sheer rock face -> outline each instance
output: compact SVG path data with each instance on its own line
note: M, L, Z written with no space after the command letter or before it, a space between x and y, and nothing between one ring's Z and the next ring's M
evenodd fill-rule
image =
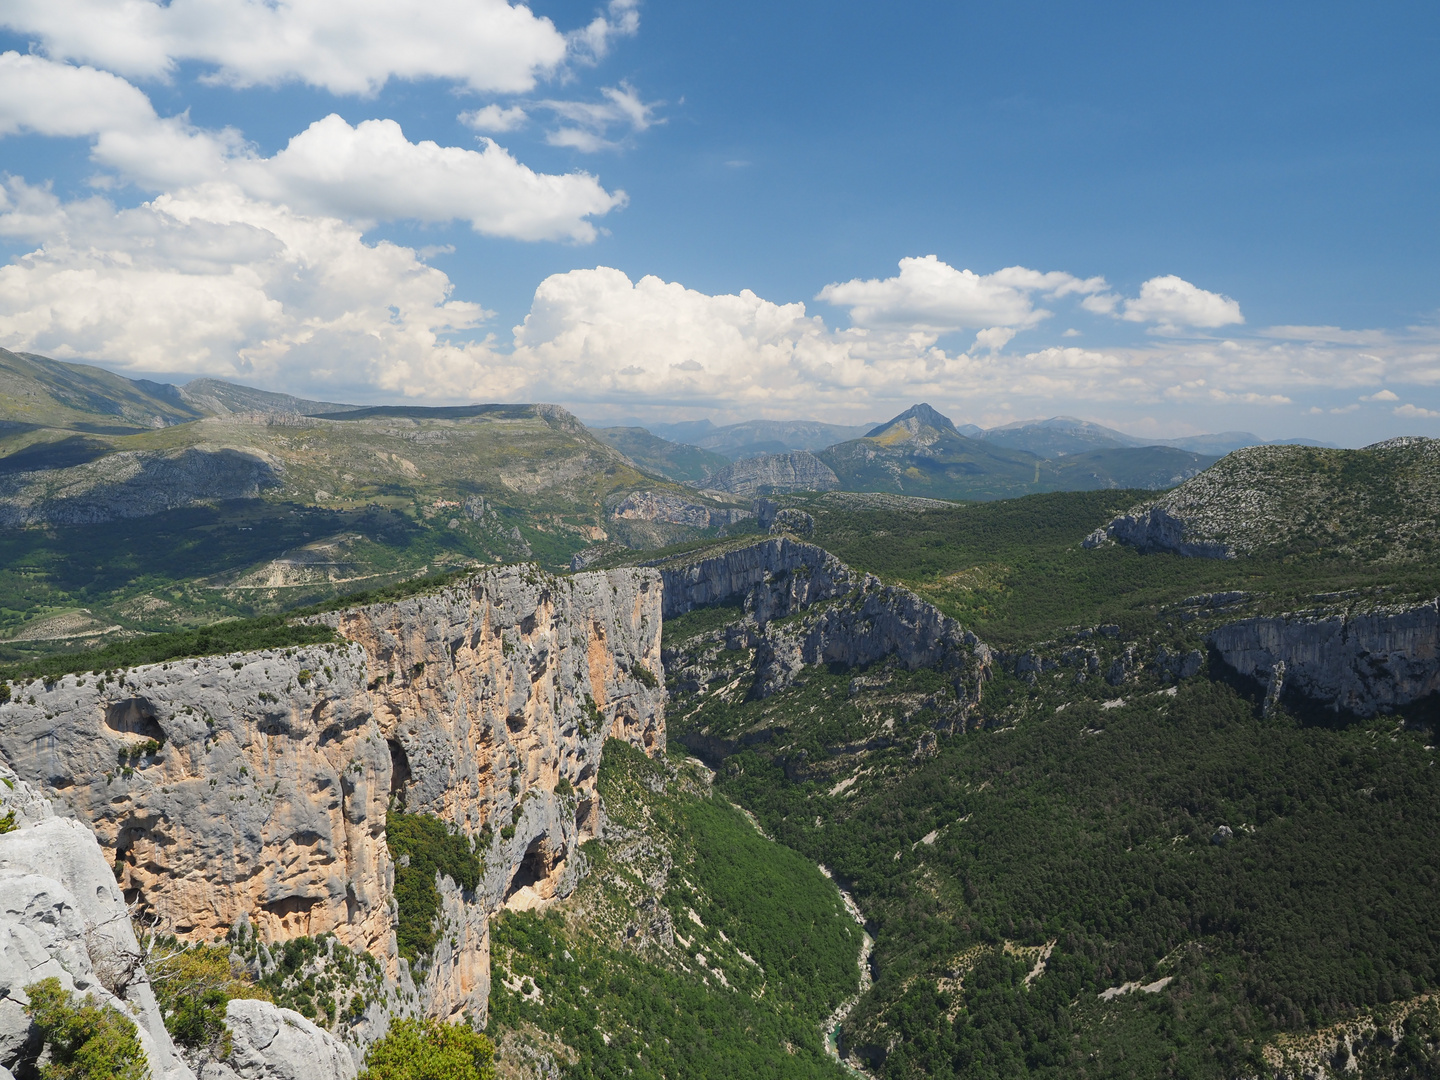
M910 591L858 573L820 547L781 536L694 562L663 564L666 616L673 617L702 606L741 599L746 616L746 630L736 632L732 648L755 648L754 696L767 697L789 686L805 666L824 662L860 668L889 656L911 669L936 665L955 674L957 691L963 688L967 701L976 702L992 665L992 651L971 632ZM690 660L676 652L666 663L685 667ZM800 618L780 624L775 622L793 614Z
M127 897L182 935L207 941L245 916L267 941L333 931L342 943L386 959L391 976L408 981L393 940L393 866L385 841L385 816L393 793L411 813L432 813L472 837L494 828L480 887L471 896L440 879L447 927L418 992L436 1016L484 1008L489 986L488 915L518 892L542 902L572 886L578 846L599 824L594 778L604 738L613 735L655 753L664 746L663 686L648 687L631 672L636 665L660 672L661 581L654 571L625 570L557 578L524 566L488 571L440 593L323 616L349 643L211 657L137 668L102 681L94 674L15 686L12 701L0 707L0 757L97 832ZM563 776L575 794L554 794Z
M992 658L989 647L947 615L905 588L884 585L879 579L866 574L859 588L844 599L823 605L794 623L768 630L760 641L756 657L757 673L752 695L765 698L790 686L805 665L838 663L846 667L864 667L891 656L910 670L933 666L957 673L957 689L964 686L971 702L979 701L980 686L989 675Z
M804 451L776 454L766 454L740 460L720 470L706 480L704 486L714 490L746 495L800 491L830 491L842 486L835 472L815 455Z
M0 768L0 813L9 816L15 830L0 836L0 1068L23 1074L32 1068L42 1045L23 1009L29 1000L23 988L46 978L57 977L63 988L115 1007L135 1022L138 1036L155 1080L194 1080L174 1048L148 982L133 971L141 951L106 858L91 832L79 822L55 816L47 800L8 770Z
M1223 659L1239 673L1258 679L1267 689L1267 701L1294 694L1325 706L1366 716L1394 709L1440 690L1440 611L1435 600L1406 609L1377 611L1363 614L1310 616L1294 615L1246 619L1217 628L1209 641Z
M698 607L740 599L760 623L789 615L818 602L851 593L860 583L860 576L821 547L780 536L689 563L678 560L661 566L665 589L664 614L668 619Z

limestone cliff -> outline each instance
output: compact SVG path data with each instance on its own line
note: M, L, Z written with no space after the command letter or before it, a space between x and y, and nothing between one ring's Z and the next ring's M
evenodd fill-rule
M394 795L411 813L432 813L470 837L490 837L481 884L471 895L440 878L445 929L429 966L415 976L424 1009L439 1016L484 1009L488 994L488 917L501 903L535 904L569 888L577 871L577 845L599 825L594 783L602 742L613 734L653 753L664 745L663 689L649 674L660 671L661 580L653 570L625 570L557 578L525 566L487 571L438 593L324 616L348 643L185 660L102 676L91 674L20 685L0 711L0 757L95 830L130 901L182 935L207 940L245 917L266 941L327 932L386 961L392 979L410 981L394 943L394 870L385 841L386 809Z
M637 521L653 523L657 522L703 529L734 524L753 516L752 512L746 509L705 505L671 492L637 491L629 494L615 506L611 513L614 521Z
M1232 668L1263 683L1270 702L1291 694L1321 705L1365 716L1390 711L1440 690L1440 611L1435 600L1411 607L1350 614L1331 613L1287 615L1244 619L1218 628L1210 634L1210 644Z
M135 974L140 950L120 892L94 836L81 823L56 816L49 802L7 769L0 768L0 808L12 830L0 836L0 1069L26 1075L43 1047L24 1010L29 1001L24 988L45 978L58 978L63 988L115 1007L133 1019L154 1080L193 1080L193 1075L175 1050L148 982Z
M662 565L666 616L680 615L697 607L741 600L745 629L728 632L727 649L754 648L753 696L766 697L790 685L803 667L824 662L860 668L890 656L908 668L939 667L954 673L957 696L973 704L992 664L990 648L948 616L903 587L887 586L872 575L857 573L820 547L780 536L691 561L682 558ZM697 659L667 654L666 669L694 666Z
M746 495L801 491L827 491L840 487L840 482L834 471L813 454L803 451L765 455L740 460L718 471L703 482L708 489Z
M740 599L761 623L791 614L806 606L850 593L860 584L860 576L821 547L781 536L756 543L745 543L716 554L694 558L681 557L660 564L665 589L664 613L667 618L704 606Z

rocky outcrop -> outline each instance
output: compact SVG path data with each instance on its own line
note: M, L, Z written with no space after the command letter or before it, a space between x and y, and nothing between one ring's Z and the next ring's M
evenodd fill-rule
M1084 547L1094 548L1108 541L1123 543L1144 553L1150 553L1163 551L1191 557L1223 559L1235 557L1236 553L1229 544L1217 540L1195 539L1187 537L1187 522L1162 506L1157 505L1138 509L1113 519L1105 529L1098 530L1084 541Z
M0 475L0 529L34 525L82 525L151 515L167 510L213 500L257 497L264 489L278 485L283 468L278 460L260 450L206 447L201 446L173 452L151 451L121 451L69 468Z
M655 522L699 528L707 528L733 524L753 516L751 511L743 509L710 507L669 492L637 491L629 494L615 506L611 515L614 520Z
M907 668L938 667L968 678L971 701L978 700L979 685L988 675L992 656L987 646L955 621L908 590L885 584L867 574L858 589L840 600L821 605L794 623L771 629L761 637L756 657L756 674L751 696L765 698L791 685L804 667L820 663L862 667L890 656Z
M741 460L718 471L705 480L704 486L714 490L745 495L766 494L801 491L829 491L840 487L840 480L834 472L816 456L808 452L767 454Z
M542 902L569 889L578 870L577 845L593 833L599 818L594 784L602 742L611 735L656 753L664 746L663 688L648 674L660 671L661 580L653 570L625 570L556 578L529 566L490 570L437 593L323 616L348 643L176 661L103 676L91 674L19 685L0 711L0 757L96 831L128 900L181 936L209 940L245 918L267 942L326 932L383 960L392 979L409 980L394 941L393 867L385 840L386 810L393 796L411 813L432 813L469 836L489 838L481 884L471 895L440 878L446 932L425 971L414 973L423 1008L432 1014L483 1013L488 994L488 916L517 894Z
M1176 488L1120 516L1086 541L1088 547L1109 539L1147 551L1169 551L1188 556L1228 558L1247 555L1323 552L1369 560L1404 560L1433 557L1436 526L1440 523L1440 440L1402 436L1354 451L1289 445L1255 446L1237 450Z
M80 822L56 816L47 800L7 769L0 769L0 813L14 828L0 836L0 1065L12 1072L26 1072L42 1049L24 1010L28 1000L24 988L45 978L56 977L64 988L117 1008L133 1021L155 1080L192 1080L192 1074L176 1052L139 963L141 952L124 902L105 857L93 834Z
M726 647L755 649L753 696L766 697L790 685L805 666L822 663L864 666L890 656L910 669L935 666L951 670L978 700L979 685L988 675L992 657L989 648L956 622L908 590L886 585L871 575L860 575L818 546L780 536L691 561L674 560L660 565L665 590L664 609L668 618L702 607L740 600L745 626L731 630ZM688 660L678 654L666 657L666 666L684 666Z
M353 1080L358 1071L351 1054L339 1040L296 1012L263 1001L235 999L227 1004L226 1025L231 1035L232 1049L224 1061L207 1063L200 1073L200 1080Z
M1246 619L1218 627L1208 639L1220 657L1238 673L1258 679L1267 690L1267 703L1295 696L1335 710L1369 717L1402 706L1440 690L1440 613L1435 600L1412 607L1351 614L1288 615Z
M757 521L761 528L774 535L787 532L804 537L812 536L815 526L815 519L811 514L794 507L783 507L775 501L763 498L756 501L755 506Z
M694 559L680 558L659 563L664 585L664 614L667 619L699 607L742 599L745 607L762 624L822 601L851 593L860 583L860 576L821 547L784 537L739 546L715 555Z

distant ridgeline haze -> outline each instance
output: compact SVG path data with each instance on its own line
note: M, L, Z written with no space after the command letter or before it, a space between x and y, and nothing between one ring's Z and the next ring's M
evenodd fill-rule
M498 563L532 559L551 569L567 568L576 552L600 544L645 547L719 535L752 517L751 498L696 490L640 468L555 405L480 405L456 408L362 407L300 399L206 379L178 387L122 378L98 368L0 351L0 663L54 650L203 625L220 618L282 612L348 593Z
M958 426L929 406L918 404L886 423L852 428L802 421L754 421L718 428L705 421L595 429L595 434L645 468L675 480L711 490L754 495L832 490L881 491L948 499L987 500L1047 491L1110 488L1165 488L1180 483L1235 449L1263 444L1258 437L1242 431L1167 440L1144 440L1103 426L1067 417L1022 422L986 430L972 425ZM1282 440L1300 445L1308 440Z

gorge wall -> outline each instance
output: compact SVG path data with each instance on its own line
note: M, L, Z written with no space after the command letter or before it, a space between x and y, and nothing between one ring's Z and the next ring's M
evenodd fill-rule
M664 586L664 615L667 619L700 607L738 600L762 623L794 613L804 607L853 592L862 577L821 547L782 536L747 544L700 559L675 558L659 564Z
M559 578L521 566L491 570L438 593L321 616L346 642L176 661L103 676L88 674L13 686L12 700L0 706L0 758L96 833L128 902L184 937L207 941L244 919L267 941L333 932L344 945L372 952L403 987L413 976L396 950L393 864L385 842L386 814L393 795L409 813L431 813L472 838L487 839L480 885L470 894L441 877L444 931L425 971L413 973L421 1009L434 1015L484 1014L489 985L488 916L501 905L532 906L569 889L580 871L578 845L601 826L594 781L603 741L613 735L653 753L664 749L664 689L660 673L661 579L653 570L621 570Z
M1262 682L1273 699L1295 694L1319 705L1364 716L1391 710L1440 691L1440 608L1434 600L1411 607L1354 614L1287 615L1246 619L1217 628L1209 637L1210 644L1233 670Z
M754 649L753 697L767 697L791 685L804 667L825 662L860 668L890 656L910 669L934 666L953 673L961 701L977 702L992 662L992 651L972 633L909 590L885 584L872 575L858 573L820 547L782 535L691 562L680 559L661 564L667 618L701 607L739 601L744 610L744 629L728 631L727 649ZM696 657L666 652L667 671L696 666Z

